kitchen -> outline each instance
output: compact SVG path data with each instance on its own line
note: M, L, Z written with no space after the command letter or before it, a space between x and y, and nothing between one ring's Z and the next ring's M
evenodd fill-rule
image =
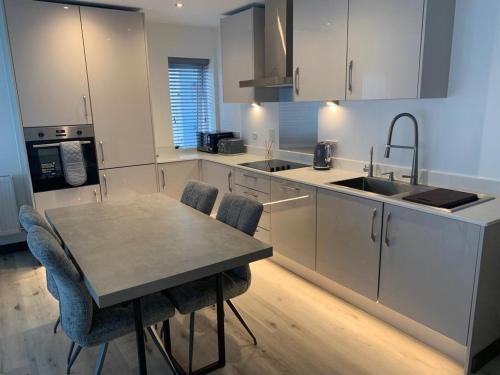
M219 190L211 214L216 214L226 192L264 203L254 238L273 246L273 258L252 264L253 280L249 291L234 301L250 331L226 308L227 365L219 373L500 373L498 362L499 295L495 246L500 212L496 153L499 43L499 5L494 1L378 1L346 0L245 3L241 1L212 2L102 1L97 4L5 0L1 23L2 161L0 175L7 175L2 218L15 218L2 224L2 269L7 271L1 294L7 303L2 309L1 372L64 373L69 342L60 328L55 336L50 331L59 314L57 302L46 292L44 268L36 266L16 217L21 205L35 206L59 230L54 213L60 209L133 201L157 192L179 201L189 180L199 180ZM216 310L206 308L195 322L195 331L184 315L172 317L172 352L187 369L188 334L194 330L194 368L214 360ZM102 372L137 373L135 334L129 334L111 345ZM71 187L57 155L63 139L80 142L87 177L80 187ZM434 187L451 189L456 199L470 200L440 209L421 202ZM99 355L96 348L83 349L70 371L89 373ZM152 348L146 354L149 373L169 373L159 352ZM182 91L187 76L198 78L203 90ZM46 185L43 169L58 169L59 176ZM197 131L227 133L197 138ZM221 153L202 152L221 146ZM35 162L41 153L49 163ZM43 339L47 348L34 350ZM35 351L32 365L26 352ZM32 166L42 164L42 170L34 172ZM32 317L27 308L41 311ZM450 190L440 191L448 201Z

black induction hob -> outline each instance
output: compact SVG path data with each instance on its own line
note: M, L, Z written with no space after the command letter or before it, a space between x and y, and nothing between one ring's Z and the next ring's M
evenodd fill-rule
M272 159L270 160L266 160L253 162L243 163L239 164L239 165L263 171L270 172L275 172L306 167L310 166L306 164L297 163L278 159Z

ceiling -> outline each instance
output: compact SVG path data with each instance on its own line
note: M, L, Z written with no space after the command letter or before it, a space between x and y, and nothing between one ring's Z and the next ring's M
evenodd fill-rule
M64 2L85 2L144 9L147 20L170 23L203 26L218 26L222 14L245 6L252 3L263 3L263 0L68 0ZM184 3L184 7L178 9L175 5L176 2Z

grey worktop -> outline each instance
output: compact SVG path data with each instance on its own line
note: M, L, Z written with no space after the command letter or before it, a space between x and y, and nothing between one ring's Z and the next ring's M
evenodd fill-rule
M47 210L46 217L65 243L66 248L82 272L88 288L99 307L105 307L155 292L190 281L218 273L248 263L272 256L272 247L231 227L161 194L142 196L129 201L104 202Z

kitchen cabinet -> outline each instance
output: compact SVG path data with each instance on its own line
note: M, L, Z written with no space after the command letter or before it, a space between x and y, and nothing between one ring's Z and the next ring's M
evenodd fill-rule
M202 163L202 181L213 186L217 187L219 190L217 198L212 212L216 213L222 198L225 194L233 191L234 183L234 168L229 166L209 161L203 160Z
M294 101L312 101L345 99L347 38L348 24L348 0L295 0L293 14L293 36L294 46L293 50L294 78Z
M480 235L480 226L388 204L385 203L380 274L379 302L453 339L466 346L473 293L477 255Z
M447 95L453 27L455 0L381 0L375 2L371 0L349 0L348 42L346 100L373 99L390 99L444 97Z
M103 201L112 200L121 200L132 199L138 195L149 194L158 192L157 185L157 177L155 165L144 165L140 166L135 166L120 168L109 169L100 171L101 191Z
M92 124L92 114L91 110L79 7L74 5L51 3L27 0L6 0L5 8L22 123L24 127L31 127Z
M271 181L270 176L259 173L237 168L235 171L235 184L261 192L266 194L270 194L270 185Z
M160 191L172 198L180 200L186 184L191 180L200 180L199 160L190 160L188 161L175 162L169 163L159 164L158 167L159 182L160 186Z
M319 189L317 197L317 253L316 270L324 276L373 300L377 300L379 272L381 234L383 203L372 200L326 190Z
M155 163L155 157L148 80L145 39L142 13L99 8L81 7L81 15L90 90L92 101L92 108L100 168L111 168Z
M264 193L239 185L235 184L233 190L234 193L257 201L264 204L270 202L270 193ZM271 227L270 222L270 207L267 205L265 205L258 226L263 229L269 231Z
M224 17L220 22L222 65L223 87L223 102L228 103L249 103L265 101L278 101L278 90L270 88L239 88L239 81L250 80L264 76L264 9L260 7L253 7L238 13Z
M99 185L89 185L75 188L57 190L35 193L34 196L34 204L36 208L43 216L46 209L50 209L90 203L101 202L101 193Z
M304 266L314 270L316 266L316 189L310 186L294 183L286 180L275 178L271 178L271 225L272 231L271 235L273 248L277 252L287 257Z

